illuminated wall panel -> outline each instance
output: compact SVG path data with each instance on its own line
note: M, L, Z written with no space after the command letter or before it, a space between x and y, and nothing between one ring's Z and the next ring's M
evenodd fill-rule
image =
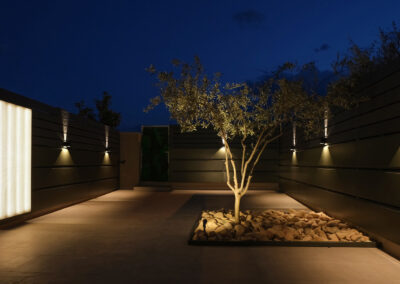
M0 220L31 211L31 146L32 110L9 103L0 100Z

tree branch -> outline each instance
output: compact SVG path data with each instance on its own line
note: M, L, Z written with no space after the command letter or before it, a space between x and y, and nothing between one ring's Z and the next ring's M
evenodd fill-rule
M232 156L230 152L229 146L227 142L227 137L224 131L221 130L221 135L223 140L224 138L225 152L225 163L227 178L227 184L230 189L235 193L235 189L233 187L230 182L230 171L228 159L228 155L231 156Z
M245 163L244 169L243 171L243 175L244 177L246 176L247 168L249 164L253 158L255 154L260 143L262 137L265 132L265 129L264 129L259 136L257 140L257 142L253 149L251 154L249 158ZM242 178L241 183L241 190L243 190L243 187L244 183L245 179L246 178Z
M230 189L234 192L236 191L234 189L230 182L230 171L228 159L228 153L226 149L225 150L225 162L227 177L227 184Z
M242 152L241 171L241 176L242 180L244 176L243 174L245 158L246 150L246 146L245 141L247 137L247 133L246 129L247 130L245 126L244 127L244 134L242 140L241 138Z
M226 139L225 142L225 147L229 155L231 164L233 169L234 174L233 178L234 180L235 190L238 189L237 176L236 167L235 163L233 159L233 156L228 143Z
M253 163L252 167L249 173L249 177L247 181L246 187L242 194L243 195L247 192L250 181L252 177L253 171L261 156L267 145L269 144L283 135L282 131L280 134L270 139L265 141L261 149L258 154L256 159Z

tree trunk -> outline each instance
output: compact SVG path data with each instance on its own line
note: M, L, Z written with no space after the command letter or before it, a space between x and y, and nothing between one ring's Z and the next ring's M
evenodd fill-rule
M235 194L235 212L234 210L235 216L235 223L238 224L240 223L240 218L239 220L240 214L240 201L241 197L237 194Z

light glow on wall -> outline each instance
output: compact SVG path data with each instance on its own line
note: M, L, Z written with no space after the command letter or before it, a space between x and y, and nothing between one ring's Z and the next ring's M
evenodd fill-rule
M397 149L396 153L394 154L392 159L390 163L391 168L392 167L395 167L400 165L400 145Z
M292 154L292 162L293 164L297 164L298 163L297 156L297 155L296 151L293 151Z
M65 144L66 146L67 140L68 131L69 113L67 111L63 110L61 110L62 123L63 129L63 141ZM65 148L70 148L68 147L67 147Z
M332 159L330 151L329 146L325 145L326 146L323 146L320 159L320 164L324 166L328 166L332 165Z
M64 148L62 148L58 157L55 163L55 165L63 165L61 166L70 165L74 165L74 162L71 155L69 150Z
M324 137L327 138L328 138L328 111L325 111L324 118Z
M111 149L109 145L109 126L107 125L105 125L105 151L103 160L103 164L110 164L110 157Z
M292 146L290 150L293 152L296 152L296 122L293 122L292 129Z
M320 144L326 146L328 146L329 145L328 140L328 112L327 109L324 113L324 130L323 137L321 139Z
M105 148L107 152L107 149L109 149L109 126L107 125L105 125Z
M107 152L104 153L103 164L110 164L111 160L110 159L109 153Z
M9 103L0 100L0 220L28 212L31 210L31 145L32 113L31 109L26 108Z

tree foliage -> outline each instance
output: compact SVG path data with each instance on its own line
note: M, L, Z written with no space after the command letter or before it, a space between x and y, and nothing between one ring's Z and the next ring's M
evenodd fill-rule
M357 92L358 88L364 84L370 77L373 74L389 65L400 61L400 31L394 21L390 30L379 29L379 38L366 47L362 48L352 41L350 42L350 46L347 52L343 54L338 54L337 58L332 67L338 78L328 88L328 94L332 97L336 97L336 105L347 108L356 103L368 99L362 94Z
M188 64L174 60L173 64L179 73L156 70L154 66L147 68L150 73L156 75L161 95L152 99L146 111L163 102L171 113L171 118L176 120L183 132L194 131L199 128L211 128L223 139L225 146L225 163L228 187L232 190L235 196L235 220L239 223L239 209L241 197L247 192L253 176L254 169L267 145L282 135L284 127L294 121L305 132L306 137L322 134L324 118L342 108L349 109L365 99L357 89L369 75L381 67L400 59L400 32L394 22L391 31L380 30L380 38L367 48L361 48L352 42L348 52L338 57L333 65L337 80L329 85L326 94L319 94L313 84L306 84L299 74L312 72L317 73L313 62L299 67L292 63L287 63L281 66L264 82L252 85L241 83L222 83L220 73L210 76L206 73L199 59L195 57L194 63ZM235 139L240 141L241 153L239 157L235 155L232 146ZM317 76L315 80L317 86L318 80Z
M121 118L121 114L110 109L111 105L111 96L108 92L103 92L103 96L101 100L95 100L95 103L97 111L97 120L96 115L93 109L87 106L83 100L74 104L78 111L78 115L85 117L89 119L96 120L104 124L115 128L119 126Z
M98 113L98 118L101 123L108 125L115 128L116 127L120 124L121 117L120 113L114 112L114 111L110 109L111 105L111 95L107 92L103 92L103 98L100 100L96 100L96 106Z
M88 107L85 103L84 100L79 101L81 102L77 102L74 104L75 106L78 110L78 115L84 117L85 117L92 120L96 120L95 114L92 108Z
M183 132L190 132L200 128L211 128L223 139L225 146L225 163L228 187L232 190L235 196L235 220L239 223L239 206L241 197L246 194L253 176L254 169L267 145L282 135L284 126L293 121L302 125L302 128L308 135L322 131L322 121L328 105L327 97L320 96L310 88L306 89L300 78L289 80L281 75L288 72L294 72L298 69L293 63L287 63L281 66L269 80L254 88L244 83L227 83L223 84L219 72L210 77L205 71L198 57L195 57L193 64L182 63L176 60L172 63L179 71L177 76L172 72L158 71L152 66L148 67L149 72L157 76L161 95L152 99L146 111L163 102L171 113L171 118L176 120ZM240 157L235 157L231 146L234 139L240 140L241 150ZM315 68L313 64L307 64L301 68Z

